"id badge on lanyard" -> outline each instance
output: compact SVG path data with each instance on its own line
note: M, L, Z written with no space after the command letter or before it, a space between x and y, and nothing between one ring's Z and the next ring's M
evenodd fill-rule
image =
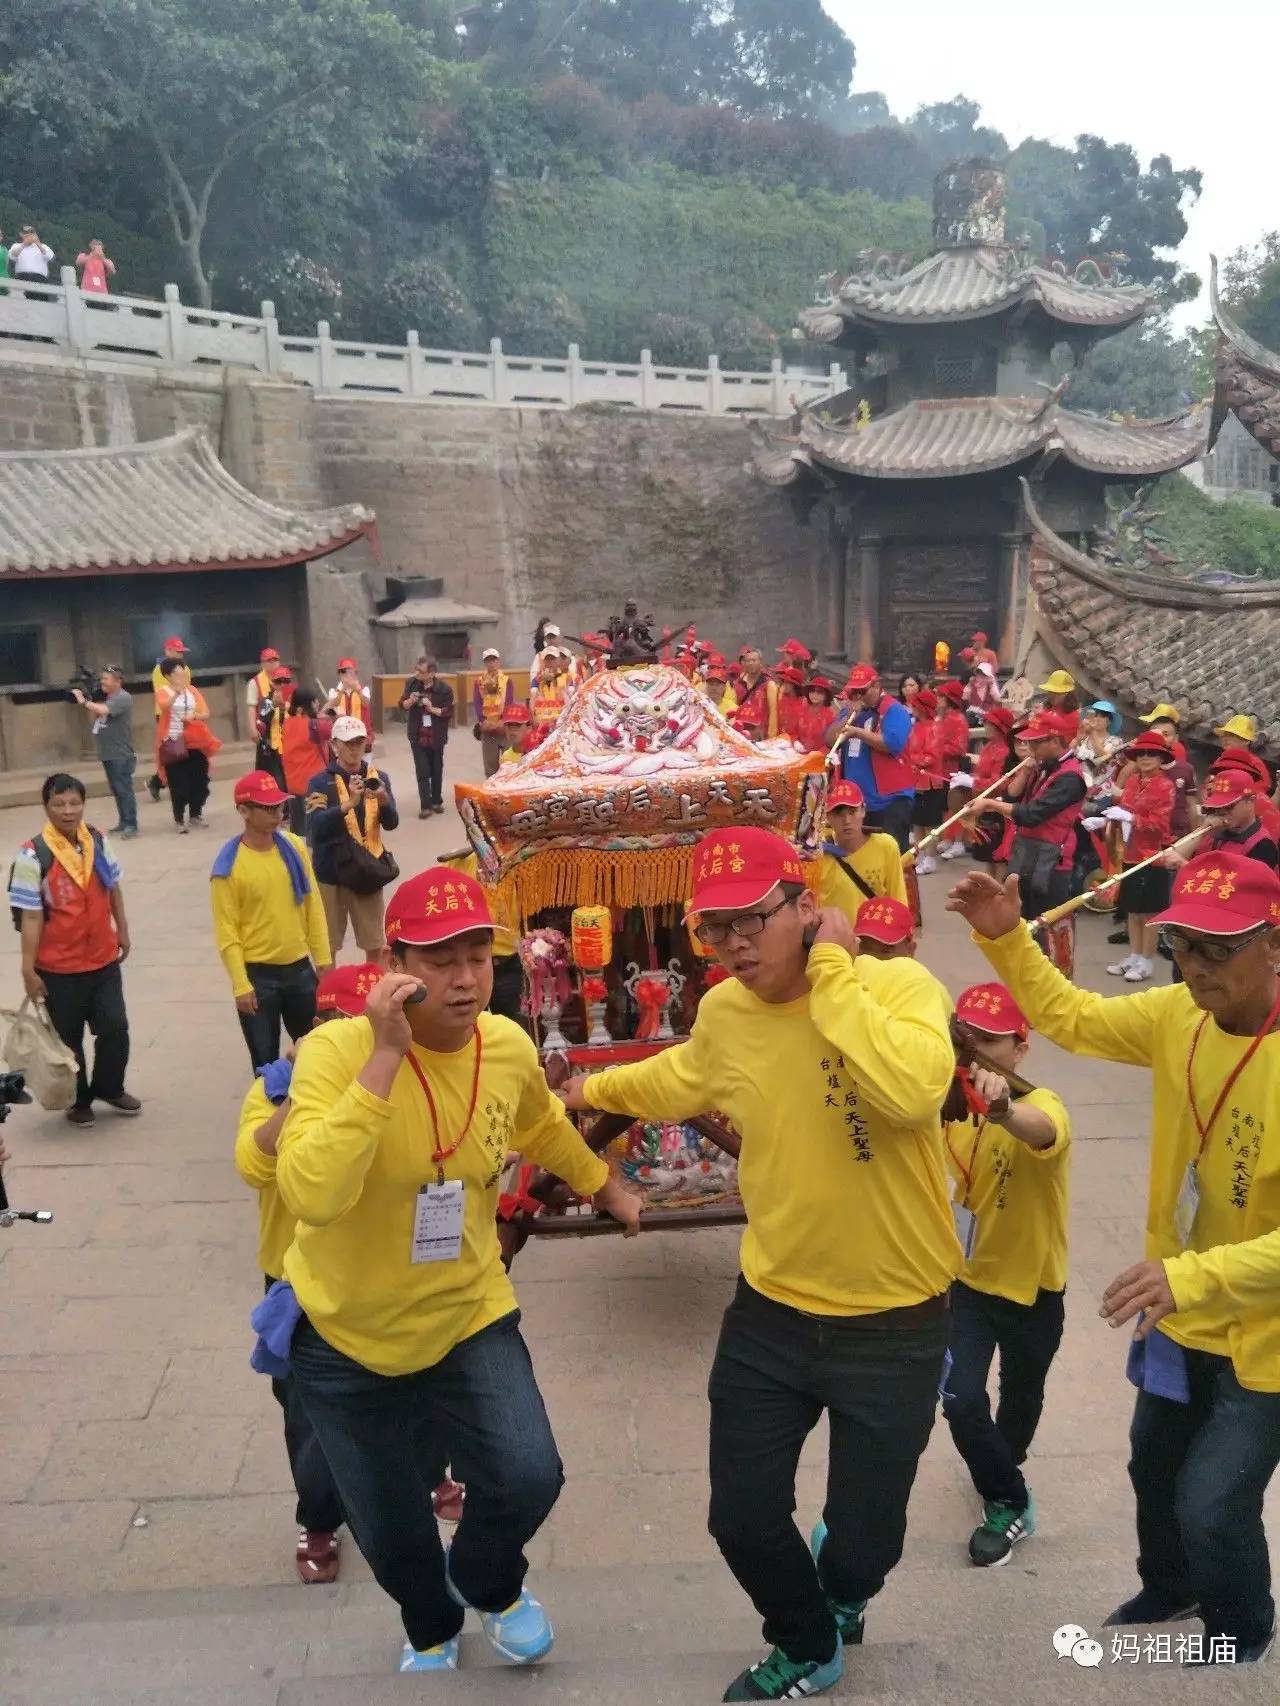
M956 1233L966 1262L971 1260L977 1239L978 1223L976 1214L961 1202L953 1200L951 1204L951 1210Z
M426 1184L421 1187L416 1200L410 1259L413 1266L424 1263L456 1260L460 1256L464 1220L465 1196L463 1180L450 1180L440 1184Z
M1200 1188L1198 1179L1197 1162L1193 1160L1187 1164L1174 1207L1173 1216L1175 1230L1183 1250L1189 1248L1193 1234L1195 1221L1200 1201Z

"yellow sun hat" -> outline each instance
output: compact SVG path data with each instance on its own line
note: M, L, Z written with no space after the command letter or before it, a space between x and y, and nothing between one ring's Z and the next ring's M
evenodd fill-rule
M1062 669L1057 669L1043 682L1039 686L1035 691L1055 693L1067 693L1076 691L1076 683L1073 677L1066 671Z
M1176 707L1167 702L1158 702L1149 713L1143 715L1138 719L1145 723L1150 724L1158 720L1168 720L1180 725L1180 714Z
M1237 713L1221 725L1216 727L1213 732L1218 735L1235 736L1251 745L1258 738L1258 726L1255 718L1247 714Z

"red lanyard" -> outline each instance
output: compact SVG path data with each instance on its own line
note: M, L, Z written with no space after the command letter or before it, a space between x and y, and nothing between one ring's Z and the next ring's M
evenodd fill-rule
M986 1116L979 1120L975 1137L970 1152L968 1169L965 1168L951 1143L951 1122L946 1122L944 1129L944 1139L952 1159L963 1180L965 1188L962 1206L966 1206L972 1190L972 1177L979 1145L988 1123Z
M1268 1017L1226 1079L1211 1112L1207 1123L1202 1123L1196 1103L1192 1081L1192 1068L1201 1035L1209 1018L1209 1013L1203 1015L1196 1030L1187 1064L1187 1087L1188 1101L1201 1140L1195 1160L1197 1164L1202 1156L1211 1131L1231 1089L1264 1040L1271 1032L1280 1014L1280 997L1279 995Z
M442 1186L445 1182L443 1163L455 1154L468 1134L477 1104L482 1055L482 1040L478 1025L474 1032L474 1069L469 1104L465 1122L456 1141L447 1148L442 1147L436 1103L429 1082L411 1051L406 1057L421 1087L427 1102L434 1130L436 1146L430 1158L437 1166L437 1183Z

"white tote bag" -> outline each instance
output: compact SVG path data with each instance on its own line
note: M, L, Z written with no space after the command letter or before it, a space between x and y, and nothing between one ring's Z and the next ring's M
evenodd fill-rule
M52 1111L64 1110L72 1106L76 1097L77 1063L73 1053L57 1034L44 1003L26 998L17 1011L0 1010L0 1020L8 1023L4 1046L5 1063L10 1069L23 1073L27 1088L43 1108Z

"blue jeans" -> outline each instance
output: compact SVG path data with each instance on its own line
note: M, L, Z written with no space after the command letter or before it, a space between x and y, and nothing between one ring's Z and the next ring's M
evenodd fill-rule
M138 829L137 803L133 785L133 779L136 767L136 756L131 754L128 758L101 759L102 765L117 808L117 820L121 829Z
M291 1347L293 1380L334 1478L352 1534L382 1588L398 1603L408 1640L420 1651L446 1640L460 1631L465 1613L446 1591L444 1561L430 1495L448 1467L467 1487L466 1503L449 1554L449 1576L467 1603L485 1611L505 1611L520 1595L527 1568L523 1548L545 1521L563 1486L562 1466L520 1328L517 1310L456 1345L437 1365L398 1378L376 1374L328 1345L303 1316Z
M1239 1385L1229 1358L1187 1350L1191 1401L1184 1405L1139 1391L1131 1424L1129 1474L1136 1494L1140 1576L1144 1585L1186 1603L1199 1602L1207 1638L1226 1636L1246 1645L1264 1641L1275 1619L1268 1548L1263 1521L1263 1495L1280 1459L1280 1393L1252 1392Z

